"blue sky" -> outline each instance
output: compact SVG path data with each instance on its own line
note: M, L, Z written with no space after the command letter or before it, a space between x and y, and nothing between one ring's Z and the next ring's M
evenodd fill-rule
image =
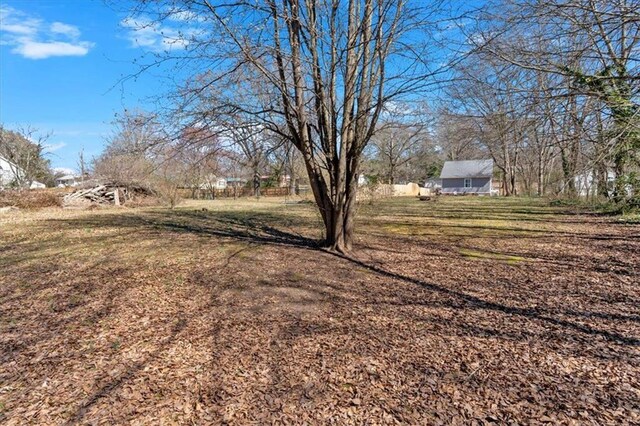
M126 108L144 108L149 97L160 88L152 74L146 74L134 81L118 84L119 80L136 72L138 68L132 62L144 52L139 46L152 50L163 41L153 34L148 34L142 39L121 23L125 15L108 8L102 0L3 0L0 4L0 121L6 128L33 127L43 134L51 133L47 141L49 156L54 167L76 168L78 152L83 148L87 159L101 152L105 137L109 135L114 114Z
M51 134L47 140L48 154L54 168L76 169L79 151L84 150L85 158L89 159L99 155L111 130L115 114L127 109L154 110L153 100L172 89L168 86L171 77L180 77L180 70L166 68L144 73L137 78L119 84L123 77L132 76L141 69L133 61L143 59L144 52L156 52L181 48L182 34L198 33L198 20L187 13L173 13L161 24L154 24L145 16L138 17L137 21L127 20L125 12L119 12L107 6L105 0L0 0L0 123L11 129L31 127L43 134ZM448 52L442 51L437 54L436 63L444 61ZM122 9L131 4L126 0L114 1ZM442 34L450 32L445 21ZM467 9L478 2L463 3ZM458 14L451 11L443 17Z

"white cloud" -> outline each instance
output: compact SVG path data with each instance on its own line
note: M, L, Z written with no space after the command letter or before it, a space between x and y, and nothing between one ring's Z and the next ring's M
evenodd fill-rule
M7 32L11 34L23 35L27 36L34 35L38 32L38 26L40 25L40 21L36 20L17 22L5 24L3 18L3 22L0 27L2 31Z
M190 40L198 31L195 27L180 28L180 29L154 22L149 19L143 17L138 19L132 19L128 18L121 21L121 25L127 30L126 37L130 42L132 47L138 47L153 52L160 52L185 47L189 44ZM183 14L182 18L187 18ZM185 26L182 23L181 27Z
M37 42L26 40L19 44L13 49L11 51L29 59L43 59L56 56L83 56L87 54L92 45L91 43L83 42L76 44L65 42Z
M76 173L74 169L63 167L55 167L57 168L53 168L54 173L58 174L67 175L73 175Z
M29 59L43 59L58 56L85 56L95 44L80 40L81 31L75 26L59 22L47 23L41 19L32 16L8 6L0 6L0 33L2 37L0 45L12 46L11 52Z
M46 151L51 152L57 151L58 150L63 148L68 145L67 144L63 142L58 142L60 143L48 144L43 147Z
M70 38L79 38L81 34L79 30L76 26L66 24L59 22L55 22L50 25L50 30L52 33L64 35Z

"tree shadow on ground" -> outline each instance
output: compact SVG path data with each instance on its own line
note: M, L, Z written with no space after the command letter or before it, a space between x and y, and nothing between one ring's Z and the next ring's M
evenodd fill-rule
M540 321L572 330L588 335L600 336L614 343L632 346L640 346L640 337L627 336L617 333L599 329L575 322L561 319L550 316L544 308L522 308L489 301L463 292L450 289L437 284L389 271L377 266L366 263L352 257L339 254L330 253L361 267L387 277L417 285L431 291L440 293L453 298L462 303L453 305L459 308L477 309L493 311ZM584 316L611 318L606 314L595 314L591 313ZM626 320L639 321L638 316L625 317ZM574 315L576 311L571 311Z
M635 347L640 345L640 337L627 335L602 329L578 322L557 317L558 309L539 306L529 308L517 307L489 300L418 278L388 270L380 266L356 258L335 253L322 249L317 241L301 234L279 228L283 220L282 215L266 213L238 214L232 211L212 212L177 211L169 212L154 211L146 214L124 214L114 217L97 215L66 221L70 227L94 227L107 226L140 228L141 226L170 232L185 233L218 237L261 245L284 246L320 252L340 259L384 277L411 284L445 296L452 300L451 306L463 309L475 309L495 312L549 324L588 336L599 336L615 344ZM581 316L585 318L597 318L616 319L615 315L593 312L584 312ZM623 317L629 321L637 322L638 314ZM562 312L570 316L576 316L576 311L570 309ZM308 222L301 220L296 225L308 225Z
M394 339L411 339L413 331L437 341L442 336L463 337L481 353L486 338L514 341L540 349L540 353L594 358L599 362L620 361L630 368L637 365L638 329L640 314L615 314L615 304L611 305L612 312L592 312L561 304L558 300L539 298L524 306L513 306L510 299L477 295L449 283L423 279L411 271L397 272L389 262L341 255L323 250L308 230L313 228L312 220L269 213L178 211L157 211L93 214L77 218L51 221L51 225L70 230L98 229L114 231L99 235L88 234L86 243L109 244L109 239L129 235L131 239L165 242L175 235L203 237L205 250L216 244L242 242L224 253L227 266L261 272L261 266L252 258L246 267L242 256L247 250L246 245L274 247L266 263L279 256L310 263L291 266L310 271L307 275L289 276L287 265L280 269L281 275L245 276L235 279L215 277L217 270L203 264L189 263L188 290L195 292L197 283L206 300L201 310L179 310L165 322L167 333L158 336L154 349L132 362L115 377L103 372L87 396L67 403L73 407L68 424L82 423L96 417L95 409L137 378L153 360L170 354L173 342L182 339L212 341L211 379L202 393L212 406L223 406L226 390L218 372L241 357L235 345L237 341L250 340L242 349L254 351L249 362L263 362L270 372L270 380L264 384L252 382L252 394L263 385L263 394L269 396L275 414L282 408L276 402L294 395L305 405L326 394L335 397L335 390L324 387L326 376L321 376L307 386L301 375L295 376L297 383L289 382L289 361L304 342L334 339L344 336L357 343L342 353L340 347L330 349L330 362L341 363L349 350L394 352ZM60 264L39 251L37 243L29 243L11 252L24 255L29 267L16 255L5 270L9 279L25 273L49 276L20 296L25 304L42 290L55 290L52 308L31 339L23 339L15 350L30 354L29 345L67 333L70 324L89 324L83 330L86 335L93 335L94 325L117 310L125 289L145 284L145 277L114 284L111 279L115 275L128 276L137 267L133 261L114 269L101 269L99 258L76 273L67 273L64 287L53 275ZM433 367L416 362L407 367L426 370L416 377L436 377L441 384L449 380L461 387L481 385L474 383L478 369L468 370L461 380L441 377L455 368ZM378 316L411 325L411 333L401 333L372 317ZM508 343L496 347L488 356L498 358L509 353ZM268 335L259 346L247 336L253 332ZM327 280L319 276L320 271L340 273L338 280ZM635 323L622 332L609 322ZM359 249L377 251L366 237ZM187 248L196 238L176 239ZM402 237L407 248L417 243L410 237ZM2 350L8 362L12 357L12 348ZM47 249L55 247L55 239L44 241ZM405 373L404 365L391 367L399 374ZM404 251L396 249L391 257L400 259ZM83 294L82 300L67 299L75 294ZM394 390L402 399L412 394ZM2 304L17 302L3 297L0 293ZM364 278L371 279L376 283L367 287ZM322 265L316 272L311 261ZM440 352L432 350L433 358L440 357ZM534 286L525 288L527 292L536 292ZM409 419L398 418L398 422L411 423ZM278 310L278 303L284 306L284 312ZM634 294L627 294L626 305ZM473 276L459 278L474 281ZM455 255L450 249L444 255ZM80 239L73 244L86 244ZM338 321L329 321L333 314Z

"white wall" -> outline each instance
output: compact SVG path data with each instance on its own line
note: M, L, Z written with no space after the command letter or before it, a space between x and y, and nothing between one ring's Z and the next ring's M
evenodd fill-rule
M14 173L16 166L12 166L8 161L1 157L0 158L0 185L8 185L16 178Z

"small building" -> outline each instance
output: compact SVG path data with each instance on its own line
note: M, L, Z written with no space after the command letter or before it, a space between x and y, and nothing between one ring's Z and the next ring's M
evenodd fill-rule
M493 160L489 159L487 160L449 161L445 162L440 176L442 184L441 192L444 194L481 194L490 195L492 192Z
M430 196L439 194L441 191L442 183L441 179L437 178L429 178L425 180L424 185L420 187L419 192L419 196Z
M229 177L225 178L226 183L226 187L238 188L242 188L243 187L248 183L248 180L243 178L242 178Z
M291 186L291 176L287 174L284 174L280 176L279 183L279 187L282 188L287 188Z
M442 182L440 178L429 178L424 181L423 189L424 188L430 189L433 191L440 190L442 187Z
M75 187L81 184L83 180L81 176L80 176L69 174L70 175L66 175L56 178L55 181L55 185L58 187Z
M0 156L0 188L15 186L19 182L24 182L29 184L29 189L40 189L47 188L45 184L34 180L32 181L26 181L26 174L24 170L12 162Z
M224 178L211 174L211 175L206 176L204 180L199 184L199 189L208 190L222 190L226 189L227 185L227 180Z
M598 187L597 179L592 169L575 175L574 178L574 185L578 195L584 197L592 196L596 195ZM607 190L608 194L613 196L613 189L615 185L616 175L614 170L607 170L606 174ZM631 187L627 184L627 189L628 195L632 193ZM566 190L565 185L567 183L563 183L562 190Z
M0 187L7 186L11 184L15 179L15 173L19 168L12 163L8 160L0 156Z
M214 185L215 189L219 189L223 190L227 188L227 180L224 178L216 178Z

